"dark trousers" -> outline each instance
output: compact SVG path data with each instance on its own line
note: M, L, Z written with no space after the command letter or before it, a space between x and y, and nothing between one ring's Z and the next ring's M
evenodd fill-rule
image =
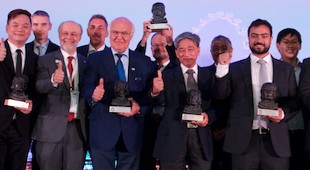
M219 139L217 140L213 139L214 158L212 162L211 170L231 170L232 168L231 158L231 154L224 151L223 152L223 147L224 137L223 139Z
M211 161L208 161L205 157L202 148L202 144L200 141L198 133L198 129L188 129L187 132L186 138L183 139L186 140L186 145L182 149L178 157L175 161L171 162L167 162L162 160L160 160L160 166L161 170L186 170L186 164L188 164L190 170L210 170L211 168Z
M307 164L307 154L305 148L305 134L306 136L305 130L293 130L295 131L290 130L289 132L290 136L291 158L290 156L290 170L309 170L310 168Z
M0 170L25 170L27 159L28 151L30 143L30 140L28 136L21 136L18 131L15 120L9 125L8 129L3 130L0 134Z
M281 157L277 156L273 148L272 142L271 140L270 133L264 134L263 135L256 133L258 132L253 132L251 138L250 143L245 153L241 154L232 154L232 160L233 170L288 170L289 168L289 158L287 157Z

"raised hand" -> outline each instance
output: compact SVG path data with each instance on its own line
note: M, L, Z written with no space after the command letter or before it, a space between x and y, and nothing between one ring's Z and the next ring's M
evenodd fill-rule
M232 56L232 52L227 52L219 54L218 59L218 63L222 65L226 65L231 63L230 62Z
M162 90L163 92L164 87L164 83L162 77L162 72L159 70L157 70L157 74L158 76L153 79L153 83L152 94L154 95L158 95Z
M1 38L0 43L0 62L4 60L6 56L6 50L4 42L4 40L5 39Z
M104 79L102 78L100 78L98 86L97 85L93 93L92 97L93 101L97 102L98 101L102 99L104 95L105 91L104 86Z
M63 82L64 78L64 73L62 69L62 61L59 60L58 67L55 71L53 75L53 79L54 83L57 83L58 84Z
M161 32L161 34L165 37L166 37L167 44L170 46L173 44L173 27L169 24L168 23L169 29L163 29Z

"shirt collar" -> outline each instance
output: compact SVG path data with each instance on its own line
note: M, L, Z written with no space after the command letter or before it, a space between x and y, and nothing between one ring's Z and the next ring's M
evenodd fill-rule
M120 54L125 54L123 55L129 57L129 52L128 48L122 53ZM115 54L119 53L117 52L112 48L111 48L113 56L115 56Z
M68 56L71 56L75 58L73 59L77 59L77 53L76 51L73 55L69 55L67 52L62 49L61 48L61 52L65 60Z
M263 58L262 58L265 62L266 61L267 64L269 64L273 61L272 60L270 53L267 55ZM250 57L252 63L257 63L257 61L261 59L261 58L259 58L253 54L251 54Z
M105 49L105 44L104 44L99 48L96 50L90 43L89 45L89 50L87 51L101 51Z
M49 43L49 39L48 39L41 45L35 40L34 43L35 48L39 46L42 46L44 49L47 49Z
M185 74L188 69L193 69L196 74L198 74L198 65L196 64L191 68L189 68L185 66L181 63L180 65L182 70L182 73Z
M12 56L14 52L15 53L17 49L20 49L22 52L22 54L25 54L25 45L24 45L20 48L18 48L12 43L8 40L8 44L9 44L11 51Z

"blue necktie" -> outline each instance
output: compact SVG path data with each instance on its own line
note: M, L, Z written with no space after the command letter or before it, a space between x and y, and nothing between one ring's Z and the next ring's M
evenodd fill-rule
M120 80L126 81L125 73L122 61L121 62L121 57L124 55L122 54L117 53L115 54L118 58L117 65L116 63L118 73L119 79Z

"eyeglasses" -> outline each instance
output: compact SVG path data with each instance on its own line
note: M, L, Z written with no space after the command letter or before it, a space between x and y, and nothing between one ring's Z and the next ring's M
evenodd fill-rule
M285 40L280 42L284 43L286 46L290 45L294 46L299 45L299 41L296 40L290 41Z
M121 35L123 37L127 37L132 33L125 31L121 32L113 30L111 31L111 35L117 37L115 36Z
M61 35L67 37L69 36L74 37L74 38L79 36L80 34L75 33L61 32Z
M154 47L166 47L166 43L157 44L155 43L153 44L152 42L151 46Z

